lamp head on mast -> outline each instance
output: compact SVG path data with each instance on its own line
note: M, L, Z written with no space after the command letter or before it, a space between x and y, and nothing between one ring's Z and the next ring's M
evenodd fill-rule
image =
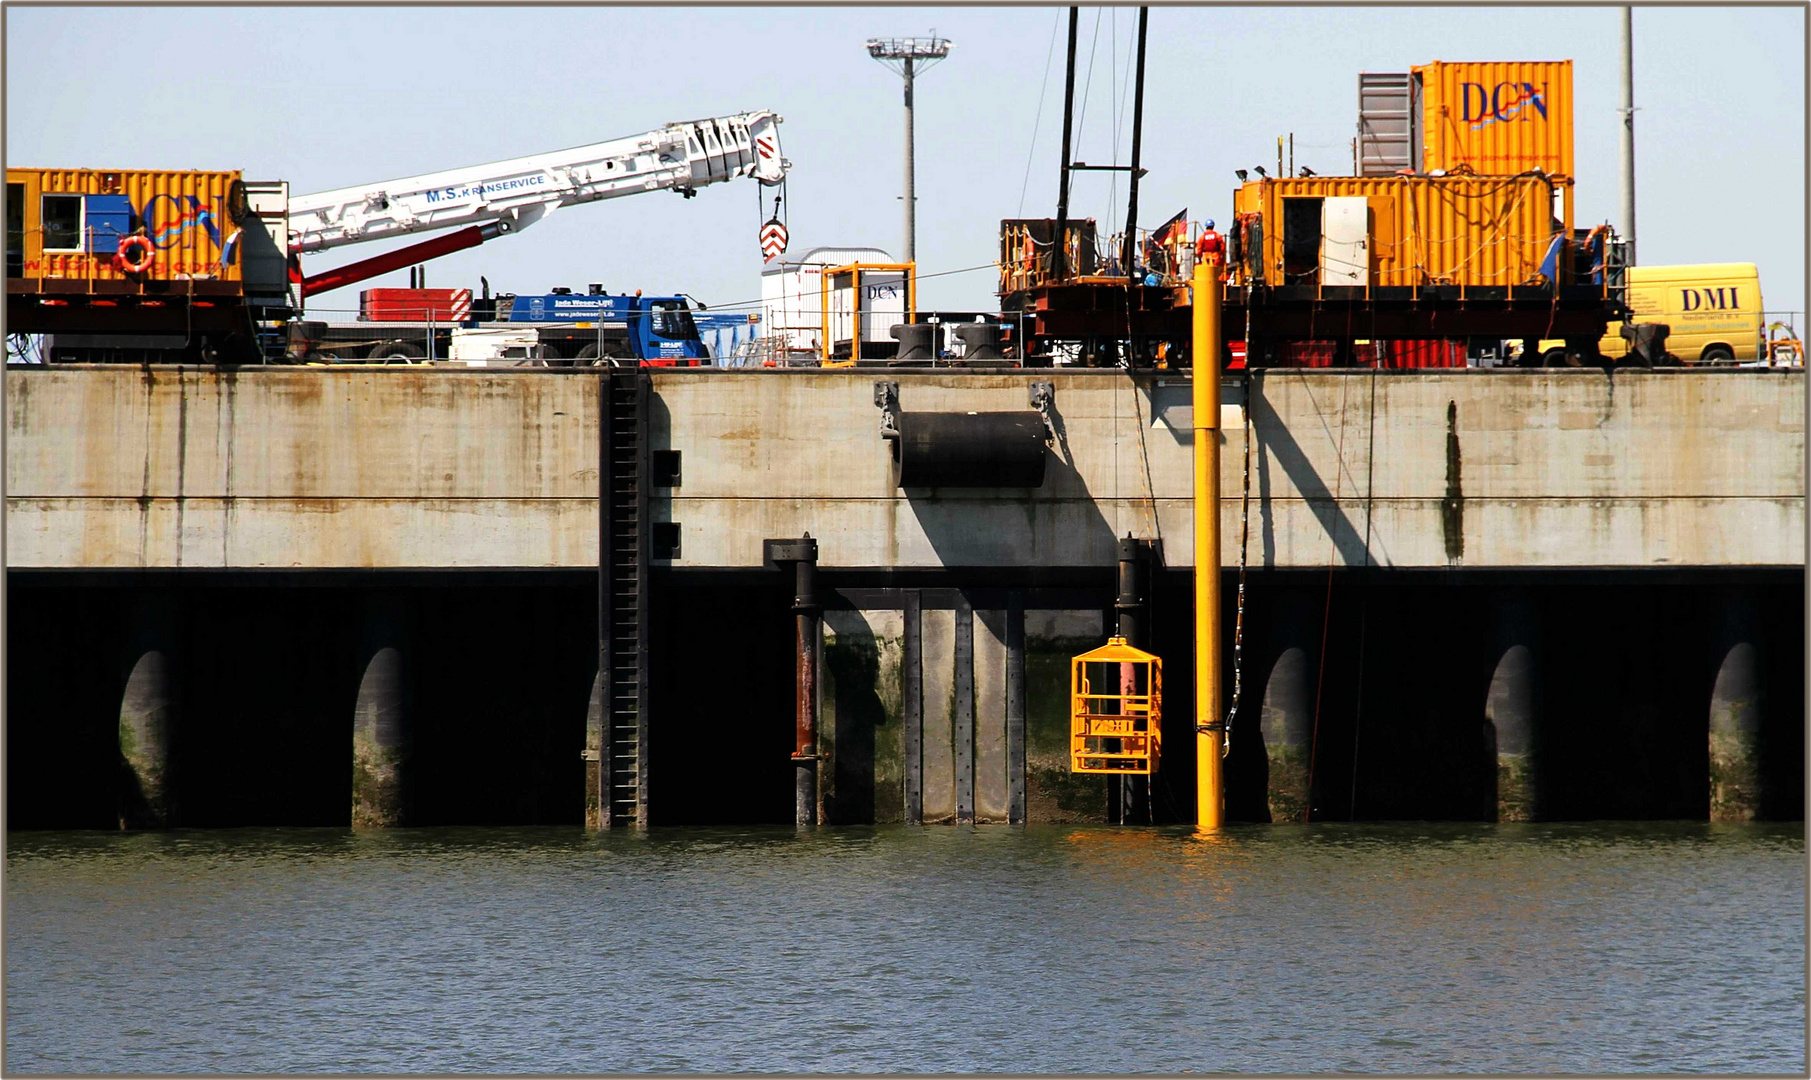
M866 43L870 56L887 64L898 72L902 72L905 61L912 61L916 70L924 70L937 61L946 58L954 46L951 41L937 36L934 31L927 37L886 38L869 39Z

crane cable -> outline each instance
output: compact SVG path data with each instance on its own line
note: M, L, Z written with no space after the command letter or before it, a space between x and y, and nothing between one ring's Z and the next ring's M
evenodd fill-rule
M1022 218L1025 199L1036 148L1037 137L1049 82L1049 74L1054 51L1057 30L1061 23L1060 11L1054 22L1050 39L1047 49L1046 65L1040 87L1040 95L1035 115L1026 168L1022 185L1017 216Z

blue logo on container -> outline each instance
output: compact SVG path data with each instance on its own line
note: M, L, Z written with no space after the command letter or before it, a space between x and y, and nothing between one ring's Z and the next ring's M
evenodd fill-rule
M1482 83L1465 82L1461 84L1461 106L1462 120L1471 124L1474 131L1494 123L1505 123L1513 121L1530 122L1537 111L1542 120L1547 119L1546 83L1537 88L1533 83L1505 81L1487 89Z

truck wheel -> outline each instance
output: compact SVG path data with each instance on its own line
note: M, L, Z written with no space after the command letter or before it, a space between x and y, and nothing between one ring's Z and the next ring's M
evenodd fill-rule
M368 359L386 363L395 360L408 362L425 357L425 352L421 347L405 341L392 341L373 348L368 355Z
M1717 344L1709 346L1702 351L1700 362L1708 364L1718 364L1729 363L1734 360L1733 350L1729 346Z
M590 365L596 365L599 355L599 347L595 344L590 344L581 348L575 355L575 361L581 364Z
M1542 355L1541 359L1544 366L1549 367L1567 366L1569 362L1566 350L1562 348L1549 349Z

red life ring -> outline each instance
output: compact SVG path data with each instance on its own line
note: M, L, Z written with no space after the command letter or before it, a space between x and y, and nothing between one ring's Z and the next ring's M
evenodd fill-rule
M121 267L127 272L136 274L146 272L154 264L156 253L155 247L149 239L142 235L132 235L122 239L117 247L116 259ZM131 253L135 248L141 253L141 257L135 260Z

